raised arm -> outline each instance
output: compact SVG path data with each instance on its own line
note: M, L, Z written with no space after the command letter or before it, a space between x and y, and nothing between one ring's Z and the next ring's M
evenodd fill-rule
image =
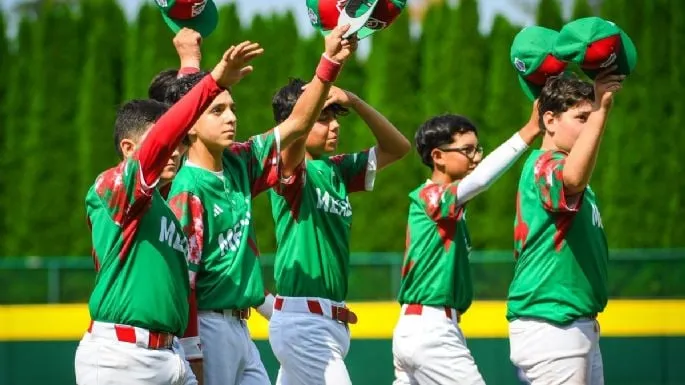
M202 36L197 32L188 28L183 28L174 36L173 43L180 60L180 65L178 75L178 77L198 72L201 67L201 50Z
M569 195L574 195L583 192L588 184L595 166L602 137L605 129L607 118L613 102L613 94L621 88L621 81L626 77L622 75L614 75L610 74L617 68L613 66L599 74L595 80L595 104L593 112L589 116L585 128L583 129L565 161L562 174L565 193Z
M140 163L143 184L150 188L156 186L160 176L169 159L184 137L203 111L223 89L212 76L207 76L188 93L168 110L155 124L143 140L139 149L134 156Z
M336 27L325 39L325 51L316 70L316 74L297 101L290 116L278 126L282 151L283 175L288 176L304 160L305 152L305 143L306 137L321 113L329 91L332 84L335 80L344 62L356 49L356 40L343 39L342 35L349 29L349 25Z
M537 101L535 101L529 121L520 130L481 161L474 171L459 182L454 199L456 199L455 205L462 205L480 193L486 190L503 174L512 166L541 132L538 116L539 117Z
M370 129L376 140L375 152L377 165L377 169L379 170L405 156L411 150L411 144L387 118L370 105L356 95L348 91L332 86L328 96L324 108L332 104L339 104L345 107L353 109L362 119Z

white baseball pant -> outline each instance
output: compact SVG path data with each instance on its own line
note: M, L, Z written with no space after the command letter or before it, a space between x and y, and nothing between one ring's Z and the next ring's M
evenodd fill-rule
M408 306L403 304L400 317L393 333L393 358L395 370L395 376L394 385L426 385L430 384L441 385L484 385L485 383L468 348L463 334L458 324L457 310L442 307L422 306L421 315L405 314Z
M196 383L187 363L178 350L170 349L149 349L147 345L149 332L141 328L135 328L136 343L122 342L117 339L113 323L94 322L90 332L85 333L76 351L75 360L75 366L76 384L81 385L190 385Z
M529 319L518 319L509 323L510 355L512 363L521 369L532 385L604 385L602 358L599 345L599 323L593 319L580 319L567 326L558 326L541 320Z
M198 385L197 379L190 366L190 364L186 357L183 347L178 338L174 338L173 343L172 350L178 351L179 355L183 358L183 362L185 369L185 376L184 385Z
M203 310L199 314L199 332L203 355L203 376L205 385L271 385L257 348L251 338L246 322L233 316L231 310L227 310L222 314Z
M349 350L350 344L350 334L348 326L331 318L331 309L332 305L344 307L344 303L336 302L321 298L282 297L283 303L280 310L274 310L269 326L269 340L273 351L281 366L278 373L276 385L352 385L344 360ZM323 315L310 313L306 300L314 300L319 302Z

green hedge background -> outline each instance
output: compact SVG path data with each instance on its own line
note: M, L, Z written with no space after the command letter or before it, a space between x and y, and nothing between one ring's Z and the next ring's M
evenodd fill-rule
M144 97L150 80L158 71L179 66L169 32L152 2L141 9L135 20L127 21L121 8L114 0L83 0L75 6L47 1L20 14L17 33L10 38L6 33L6 15L0 15L0 72L6 76L0 83L0 170L0 256L37 256L89 255L90 248L84 210L84 194L98 173L117 162L113 146L113 121L117 106L126 99ZM685 72L682 68L685 55L685 3L677 0L623 0L605 0L595 9L584 0L576 0L571 18L596 15L611 19L628 32L639 49L638 66L617 97L592 183L598 195L611 248L671 248L685 246L685 180L683 170ZM380 110L411 140L418 124L436 113L451 112L466 115L478 125L486 151L498 146L526 121L531 107L520 90L508 57L511 40L521 27L498 15L489 34L479 33L477 0L461 0L456 7L444 3L430 7L419 34L411 34L409 17L405 13L392 27L374 36L368 57L348 63L338 84L358 94ZM300 34L292 13L255 16L249 24L241 23L235 4L220 6L220 28L203 43L204 66L211 67L228 45L246 39L260 42L266 49L265 55L255 61L255 72L235 88L241 140L272 128L271 96L292 76L310 79L324 45L320 36ZM351 249L356 252L403 251L408 193L429 175L414 152L379 175L374 193L353 196L354 218ZM469 222L475 249L511 250L514 203L519 164L469 206ZM357 150L374 144L369 130L353 115L342 119L341 151ZM267 253L274 251L273 223L265 194L257 199L256 216L260 249ZM538 7L537 24L558 29L566 21L556 0L542 0Z

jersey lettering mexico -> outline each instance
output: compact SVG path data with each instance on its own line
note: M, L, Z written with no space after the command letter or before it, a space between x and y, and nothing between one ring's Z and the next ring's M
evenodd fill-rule
M471 249L471 243L465 219L465 208L457 204L457 183L447 184L436 184L430 180L409 194L410 201L406 239L406 248L402 271L402 277L398 299L401 304L420 304L430 306L445 306L456 309L463 314L471 305L473 294L472 282L469 264L469 256Z
M279 191L269 190L278 246L274 269L277 293L284 296L325 298L336 301L344 301L347 296L349 268L349 246L352 215L348 194L355 192L372 191L376 172L376 162L375 147L361 152L305 161L301 170L279 186Z
M511 320L521 317L542 319L558 325L566 325L579 318L594 316L605 308L607 301L607 275L608 253L606 238L594 192L589 185L581 195L570 197L564 193L563 172L566 154L559 152L537 150L532 152L524 166L520 180L517 201L517 213L515 221L515 254L516 262L513 280L509 289L507 318Z
M174 214L156 188L144 185L139 161L135 157L123 161L116 167L102 173L88 192L86 198L86 209L92 232L93 255L98 272L94 289L89 301L90 316L94 320L136 326L151 330L167 332L182 335L188 321L188 271L186 259L187 240Z
M195 291L198 310L239 309L257 306L264 302L264 288L252 216L252 197L274 186L279 181L280 141L277 129L268 133L254 137L244 143L235 143L225 152L222 161L224 170L218 174L187 162L174 180L170 194L170 204L189 239L189 265L191 286Z

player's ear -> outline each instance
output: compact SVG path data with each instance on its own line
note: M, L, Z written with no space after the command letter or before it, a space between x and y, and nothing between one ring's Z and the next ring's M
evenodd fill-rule
M440 151L437 147L431 151L431 157L433 161L434 166L441 166L441 167L445 165L444 152Z
M131 157L135 151L137 145L133 140L126 138L121 140L119 144L121 152L125 158Z
M543 122L545 126L546 131L550 133L553 136L556 131L556 124L557 118L554 114L554 113L550 111L546 111L543 115Z

